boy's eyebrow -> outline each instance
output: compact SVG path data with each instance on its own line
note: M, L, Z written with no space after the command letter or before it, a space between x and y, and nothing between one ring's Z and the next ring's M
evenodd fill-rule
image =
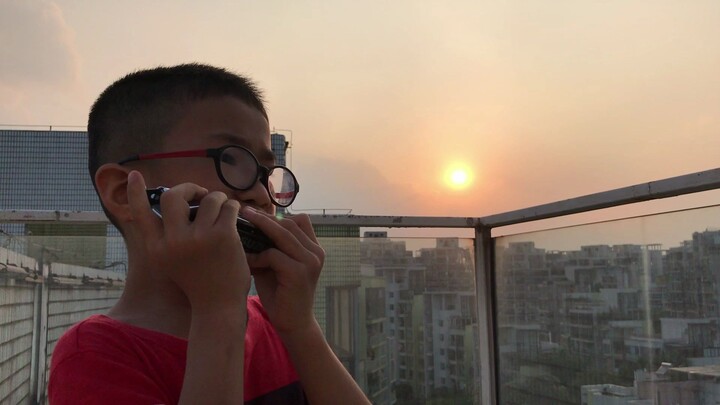
M253 151L249 142L244 138L231 133L217 133L212 135L213 137L221 139L230 143L230 144L242 146L252 151L252 152L261 163L266 162L272 162L272 164L275 164L275 155L271 149L264 149L257 151Z

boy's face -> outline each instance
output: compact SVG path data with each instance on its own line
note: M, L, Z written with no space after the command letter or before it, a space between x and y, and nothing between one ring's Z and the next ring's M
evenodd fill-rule
M213 148L231 144L244 146L254 154L261 165L271 168L274 164L274 157L270 145L270 134L268 122L260 112L239 99L229 96L210 98L192 103L186 109L182 118L178 121L165 138L162 152L167 152ZM206 188L210 191L221 191L226 193L229 198L237 200L244 205L249 205L274 215L275 209L264 186L258 181L251 189L244 191L233 190L224 184L218 176L212 158L177 158L175 159L160 159L144 174L149 187L160 186L171 187L180 183L191 182ZM137 151L142 154L155 151Z

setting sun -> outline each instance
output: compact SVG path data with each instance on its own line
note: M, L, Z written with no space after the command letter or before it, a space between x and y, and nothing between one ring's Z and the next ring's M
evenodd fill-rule
M458 185L462 185L466 183L468 179L468 173L463 170L458 169L454 171L451 175L451 180L453 184Z
M446 184L451 188L457 190L461 190L467 188L472 182L472 175L470 169L463 165L457 164L450 167L446 170L444 179Z

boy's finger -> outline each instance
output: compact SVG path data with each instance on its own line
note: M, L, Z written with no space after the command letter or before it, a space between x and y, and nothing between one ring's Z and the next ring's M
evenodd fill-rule
M312 224L308 215L306 214L298 214L300 215L286 216L284 219L295 222L302 231L309 239L316 244L320 244L313 229Z
M239 240L240 238L237 231L237 221L238 215L240 208L240 204L238 201L229 199L224 202L220 208L220 212L217 218L216 224L223 226L228 226L231 233L238 236L237 237Z
M207 194L208 190L193 183L184 183L171 188L162 194L160 202L163 219L163 223L167 231L176 231L190 223L189 212L189 201L199 201Z
M240 208L240 203L235 200L228 199L223 202L220 208L220 212L216 221L220 223L226 222L232 224L234 229L235 229Z
M324 252L318 241L313 229L308 214L301 214L299 215L287 216L279 220L271 216L268 216L291 233L304 247L315 255L324 255Z
M260 212L249 207L243 207L242 216L256 226L274 242L278 249L296 260L303 261L308 259L312 259L318 254L307 246L310 242L309 238L295 225L291 227L284 226L274 217Z
M218 220L218 216L220 213L222 205L228 200L227 195L221 192L211 192L204 197L200 202L198 211L193 222L197 227L208 228L214 225Z
M144 234L148 235L159 236L159 231L157 225L157 218L151 210L146 191L146 186L143 176L137 171L133 170L128 175L127 192L129 205L133 220Z
M278 222L281 226L289 231L304 247L315 255L324 255L324 251L315 237L314 232L312 230L308 236L307 230L302 228L301 224L289 218L286 218Z

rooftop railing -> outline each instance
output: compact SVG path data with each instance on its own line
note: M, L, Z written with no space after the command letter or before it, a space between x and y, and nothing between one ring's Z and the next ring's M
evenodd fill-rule
M496 228L720 188L720 169L715 169L484 217L443 217L311 215L329 257L318 289L316 314L337 354L375 403L411 403L446 400L455 403L509 404L522 403L583 403L588 397L623 394L628 400L670 397L686 391L670 386L691 366L694 376L713 373L708 368L720 354L720 210L717 206L510 236L492 236ZM55 341L68 326L90 314L105 311L122 291L125 267L119 236L76 236L43 234L41 224L106 226L107 220L102 212L38 211L0 211L0 223L16 230L0 236L0 337L0 403L44 402L47 366ZM474 230L474 238L373 238L360 236L360 228L449 228ZM713 388L703 388L697 380L687 392L713 392Z

